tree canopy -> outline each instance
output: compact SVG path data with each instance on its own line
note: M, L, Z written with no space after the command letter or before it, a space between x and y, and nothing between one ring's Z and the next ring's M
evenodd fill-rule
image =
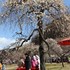
M19 43L20 41L21 45L19 46L22 46L24 42L26 42L31 39L31 38L36 30L37 31L39 32L39 40L40 42L39 41L40 49L39 47L40 52L39 50L40 54L40 59L43 66L44 66L44 62L43 64L44 58L43 59L44 54L43 56L44 53L43 50L42 39L47 45L49 49L49 46L47 42L46 42L44 38L51 37L53 38L56 37L68 36L70 34L69 29L70 20L69 19L69 14L67 10L69 10L64 6L63 1L64 0L5 0L7 1L3 4L2 11L0 14L0 22L3 23L6 21L10 21L11 22L9 23L14 25L15 24L19 26L20 32L17 32L17 34L22 36L22 37L23 38L19 38L17 43ZM23 37L24 36L23 31L23 25L26 24L30 25L31 24L35 24L36 28L37 29L33 29L32 32L28 38L26 39ZM46 69L41 66L42 67L41 70L45 70ZM6 24L8 24L7 22Z
M31 24L35 24L35 25L38 29L38 26L36 26L39 20L38 21L38 16L42 16L41 21L42 19L43 24L44 34L45 38L50 37L54 38L57 37L64 37L69 35L70 34L69 29L69 21L70 23L69 18L69 14L67 10L68 10L67 7L64 6L63 1L64 0L49 0L51 1L47 0L42 0L44 1L38 0L5 0L7 1L3 4L2 11L0 14L0 18L1 22L0 20L1 23L7 21L9 21L9 23L15 25L15 24L19 26L20 32L17 32L17 34L21 34L22 36L23 30L23 25L26 24L30 25L31 22Z

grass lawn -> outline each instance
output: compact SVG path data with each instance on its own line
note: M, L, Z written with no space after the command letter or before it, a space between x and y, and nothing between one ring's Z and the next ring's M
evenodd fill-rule
M66 63L64 63L64 67L63 68L61 63L54 63L52 64L46 64L46 69L49 70L70 70L70 64Z
M13 65L6 65L6 70L16 70L17 66L16 64L11 64Z
M65 67L64 66L63 68L61 63L51 63L53 64L49 63L46 63L46 70L70 70L70 64L66 63L64 63ZM18 65L12 64L14 65L6 65L6 70L16 70L17 66Z

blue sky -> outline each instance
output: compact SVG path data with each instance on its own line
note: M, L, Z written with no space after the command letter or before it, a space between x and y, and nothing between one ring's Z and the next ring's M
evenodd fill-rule
M0 49L4 48L5 47L11 43L16 41L15 40L16 37L14 36L16 31L18 31L18 29L16 30L17 27L12 29L9 29L11 28L5 25L0 25ZM24 27L24 34L29 34L31 32L29 32L30 30L29 29ZM70 0L64 0L64 4L68 6L70 6ZM4 0L0 0L0 5L1 5ZM27 31L27 32L25 31L26 29ZM1 7L0 9L1 11ZM28 31L28 30L29 30L29 31Z
M68 6L70 6L70 0L64 0L64 4Z

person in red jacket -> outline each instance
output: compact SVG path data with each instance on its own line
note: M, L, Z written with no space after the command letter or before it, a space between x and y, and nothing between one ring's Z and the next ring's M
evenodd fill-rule
M22 67L19 67L15 70L26 70L26 69Z
M15 70L26 70L25 67L24 67L22 62L20 62L22 61L18 62L18 68Z

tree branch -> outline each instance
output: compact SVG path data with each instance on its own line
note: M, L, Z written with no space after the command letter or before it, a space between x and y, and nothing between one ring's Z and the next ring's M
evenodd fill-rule
M62 66L64 67L63 59L63 55L59 56L59 55L56 51L49 47L49 45L45 40L41 33L40 31L40 34L42 38L42 39L48 47L48 52L50 58L50 50L49 49L51 49L54 53L55 51L55 55L56 54L60 57L62 62Z
M48 52L50 52L49 49L50 49L54 52L60 57L58 53L54 50L52 48L50 48L49 44L45 41L44 37L42 36L41 31L40 34L43 40L47 46L48 48ZM50 54L49 54L50 57ZM40 30L39 30L40 31Z
M24 39L24 41L23 40L20 46L18 46L18 48L22 46L24 42L28 42L26 41L30 40L33 35L35 31L38 31L38 29L34 29L30 36L29 35L28 39Z

